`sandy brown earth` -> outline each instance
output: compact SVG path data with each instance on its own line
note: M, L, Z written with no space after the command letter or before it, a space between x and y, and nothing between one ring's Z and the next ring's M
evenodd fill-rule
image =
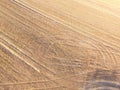
M120 90L120 43L120 0L0 0L0 90Z

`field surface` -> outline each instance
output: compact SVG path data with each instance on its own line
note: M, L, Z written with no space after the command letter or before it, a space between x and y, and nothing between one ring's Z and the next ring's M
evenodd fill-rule
M120 90L120 0L0 0L0 90Z

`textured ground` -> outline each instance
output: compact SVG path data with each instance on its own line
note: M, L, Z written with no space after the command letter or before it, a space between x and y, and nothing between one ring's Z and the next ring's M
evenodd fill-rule
M0 0L0 90L120 90L120 70L119 72L120 66L120 0Z

